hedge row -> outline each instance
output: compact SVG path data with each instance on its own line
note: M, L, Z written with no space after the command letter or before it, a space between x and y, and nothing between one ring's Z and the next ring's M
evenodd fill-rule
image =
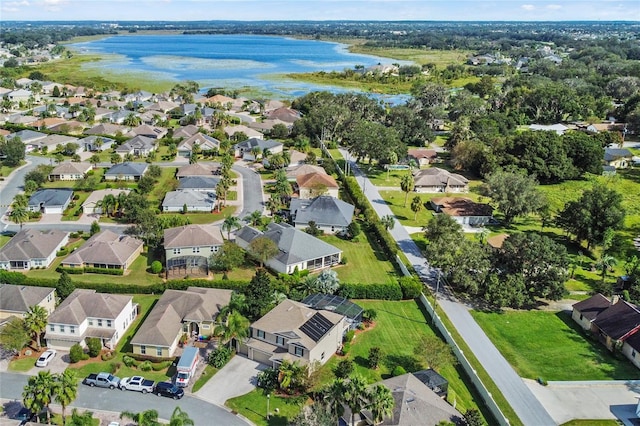
M69 274L75 274L92 273L108 275L113 275L122 276L124 272L124 269L101 268L94 267L74 268L64 267L60 266L55 270L58 272L66 271Z
M402 300L403 296L402 289L398 283L372 284L348 284L346 283L341 285L337 293L340 296L350 299L368 299L391 300Z

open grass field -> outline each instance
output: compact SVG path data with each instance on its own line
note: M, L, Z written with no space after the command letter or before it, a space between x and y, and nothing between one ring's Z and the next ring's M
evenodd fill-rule
M267 397L261 389L255 389L247 394L227 400L226 405L233 410L239 413L248 419L254 424L258 426L285 426L289 425L291 420L299 413L302 407L307 401L299 398L286 398L275 395L271 395L269 399L269 409L271 416L267 420Z
M434 64L439 68L443 68L451 64L456 64L465 63L468 57L473 52L464 50L440 50L409 48L399 48L373 47L360 43L351 45L348 50L353 53L365 54L401 60L411 61L421 65L426 64Z
M640 371L625 359L620 360L611 355L604 346L586 336L573 321L568 312L526 311L511 311L500 313L488 313L473 311L472 315L488 336L521 377L532 379L542 378L546 380L609 380L640 379Z
M384 254L370 238L363 232L358 238L358 241L351 241L345 240L333 235L322 236L321 239L343 250L343 257L347 259L347 264L334 268L341 282L346 283L359 283L366 284L388 282L392 282L398 279L398 275L393 264L387 259Z
M357 333L347 357L353 360L355 368L354 372L361 375L372 383L388 378L395 367L399 365L403 366L407 372L416 371L428 367L413 356L414 345L424 336L431 336L435 333L427 321L427 317L417 301L380 301L358 300L358 304L365 309L373 308L378 312L374 327ZM455 399L457 409L463 413L470 408L478 408L472 397L472 393L463 380L463 374L455 365L445 365L439 371L449 382L449 400L452 404ZM342 357L334 356L326 365L322 367L318 375L317 388L322 388L334 379L333 370ZM380 347L385 356L378 369L374 371L368 367L366 362L370 348L375 346Z

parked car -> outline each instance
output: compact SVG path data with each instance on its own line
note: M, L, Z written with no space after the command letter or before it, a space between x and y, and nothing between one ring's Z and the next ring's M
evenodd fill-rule
M102 372L97 374L93 373L88 375L83 381L84 384L92 387L96 386L101 387L112 389L119 387L120 379L117 377L105 372Z
M55 356L56 355L56 351L52 349L48 349L48 350L41 354L41 355L36 362L36 366L39 367L46 367Z
M132 377L126 377L120 380L119 386L121 390L129 390L141 392L145 394L149 392L153 392L154 386L154 381L145 379L144 377L138 376L134 376Z
M154 392L157 396L162 396L169 397L175 399L181 399L184 395L184 390L176 386L172 383L166 382L160 382L155 385Z

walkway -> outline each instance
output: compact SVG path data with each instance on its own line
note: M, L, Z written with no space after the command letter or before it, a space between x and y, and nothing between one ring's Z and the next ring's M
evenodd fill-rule
M497 349L472 317L467 306L460 302L445 288L441 288L438 298L438 303L455 328L505 397L524 425L529 426L542 426L555 425L556 423L540 402ZM428 263L421 252L404 227L396 219L396 224L390 232L409 261L424 282L436 292L436 272ZM380 195L378 189L361 172L355 163L351 161L351 168L357 181L379 217L394 214ZM348 158L346 151L341 150L343 157Z

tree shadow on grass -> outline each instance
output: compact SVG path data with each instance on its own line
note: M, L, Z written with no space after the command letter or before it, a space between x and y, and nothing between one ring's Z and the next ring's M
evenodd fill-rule
M356 363L356 364L360 366L365 368L369 368L369 366L368 359L363 356L359 355L352 360Z
M395 354L388 354L383 358L382 363L386 366L389 371L393 371L396 367L400 366L407 372L413 372L418 371L424 368L423 364L415 357L413 355ZM387 378L392 376L388 374L386 378L384 374L382 379Z

